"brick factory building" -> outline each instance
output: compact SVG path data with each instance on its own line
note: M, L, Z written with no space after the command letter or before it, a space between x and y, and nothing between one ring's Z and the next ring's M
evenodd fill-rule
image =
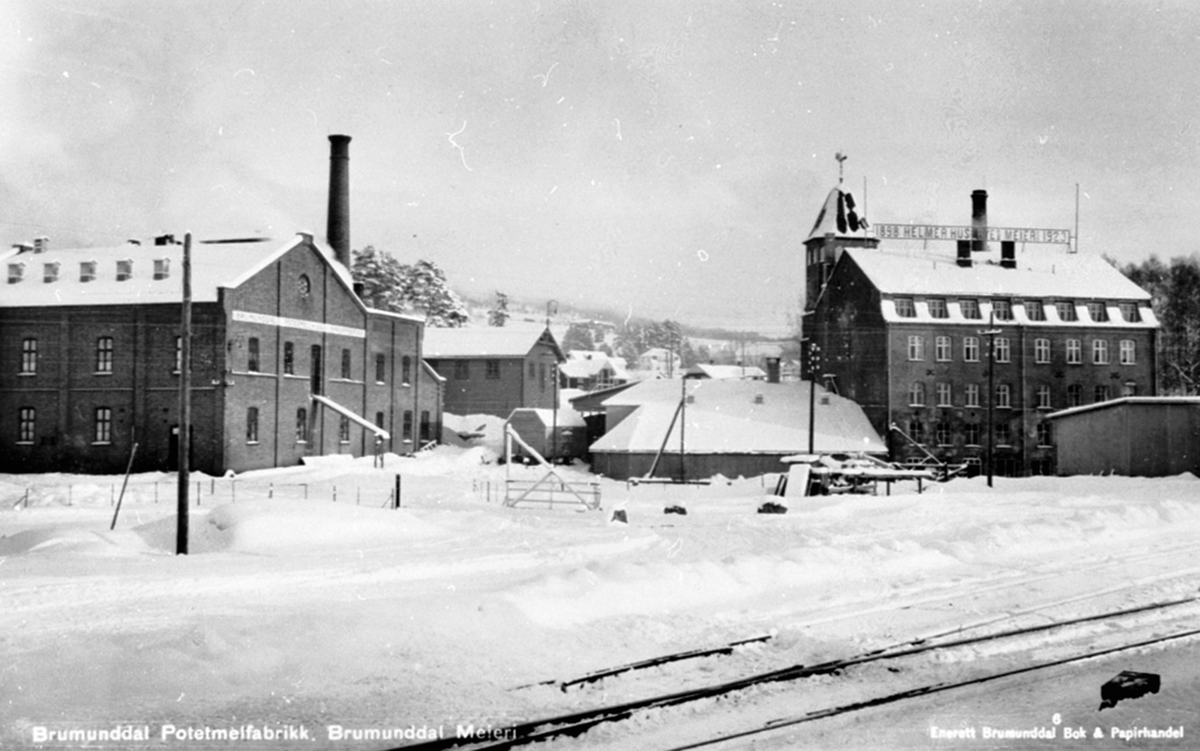
M1055 473L1057 462L1050 412L1120 397L1155 394L1157 323L1147 294L1101 258L1048 245L1024 245L1018 254L1015 241L989 242L985 191L974 191L969 239L955 243L906 241L892 226L883 231L848 226L846 196L839 187L831 192L805 245L807 282L804 334L812 348L806 353L805 378L814 373L861 406L875 428L887 438L893 460L919 462L931 454L940 460L985 469L989 434L994 448L993 473L1014 476ZM994 352L994 371L989 375L989 352ZM881 248L881 238L898 246Z
M330 251L303 233L286 242L223 241L192 246L191 467L210 474L296 464L306 456L336 454L369 455L377 450L408 453L441 433L440 385L422 365L423 319L369 308L356 293L349 273L348 136L331 136ZM173 237L160 237L151 244L127 243L118 247L54 250L44 241L16 249L3 260L7 273L0 300L0 472L72 471L122 473L136 444L135 471L176 469L179 422L182 245Z

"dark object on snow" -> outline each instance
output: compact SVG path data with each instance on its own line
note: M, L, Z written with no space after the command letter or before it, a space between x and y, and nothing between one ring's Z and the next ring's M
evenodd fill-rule
M1101 688L1102 701L1099 710L1109 707L1114 707L1121 699L1136 699L1148 693L1158 693L1161 683L1159 675L1129 671L1123 671L1115 677L1104 684Z
M687 515L687 512L686 508L678 505L671 505L664 508L664 514L672 514Z
M760 506L757 511L761 514L786 514L788 510L786 506L771 501L767 501Z
M627 515L625 509L614 509L610 521L611 522L628 523Z

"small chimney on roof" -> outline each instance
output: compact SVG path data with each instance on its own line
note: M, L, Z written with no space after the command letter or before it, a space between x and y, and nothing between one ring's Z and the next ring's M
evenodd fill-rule
M350 245L349 165L348 145L352 137L344 135L330 135L330 172L327 219L327 239L334 251L336 260L349 270L351 266Z
M972 241L968 240L959 240L957 243L957 255L956 262L958 266L968 268L972 266L972 260L970 255L971 251Z
M979 189L972 192L972 219L973 237L971 250L976 252L987 251L986 241L988 225L987 210L987 194L986 190Z
M154 239L154 245L157 246L175 245L175 237L171 234L165 234L167 235L156 236Z
M43 253L48 250L49 238L45 236L41 236L34 239L33 245L34 249L34 253Z
M1016 269L1015 248L1015 241L1001 241L1001 257L1000 264L1002 268L1012 269Z

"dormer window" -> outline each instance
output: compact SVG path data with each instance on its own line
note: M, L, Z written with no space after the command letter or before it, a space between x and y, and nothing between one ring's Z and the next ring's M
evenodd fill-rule
M1073 322L1077 320L1077 317L1075 305L1069 301L1057 301L1056 308L1060 320L1067 322Z
M116 281L126 281L132 277L132 267L133 261L130 259L125 259L116 261Z
M914 318L916 315L914 301L910 298L897 298L894 300L896 312L898 316L906 318Z
M1027 318L1031 321L1046 321L1045 312L1041 300L1026 300L1024 305Z
M1121 315L1125 322L1132 323L1136 323L1141 321L1140 313L1136 303L1121 303L1120 306Z
M163 258L154 260L154 271L153 276L154 280L163 280L169 278L169 259Z
M8 284L15 284L23 281L25 263L21 262L8 264Z
M995 319L1005 321L1012 320L1011 301L1007 299L997 299L993 301L993 310Z
M928 300L928 305L931 316L936 319L944 319L949 317L946 304L946 300L939 298L932 298Z
M976 320L981 319L978 301L977 299L962 299L959 304L965 319Z
M59 262L44 263L44 283L52 283L58 280L60 266Z
M96 261L83 261L80 265L80 282L90 282L95 280L96 276Z
M1107 308L1104 302L1093 302L1087 302L1088 312L1089 316L1093 322L1108 322Z

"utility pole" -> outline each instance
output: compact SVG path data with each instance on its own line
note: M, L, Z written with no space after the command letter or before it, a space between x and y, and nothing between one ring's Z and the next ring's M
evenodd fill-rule
M185 233L182 261L183 291L180 354L180 420L178 450L177 541L176 539L177 555L188 555L188 496L190 481L190 393L191 345L191 305L192 301L191 278L191 233Z
M988 337L989 344L988 349L989 353L988 364L988 405L986 454L987 468L987 483L989 488L993 486L994 431L994 418L995 396L994 378L995 356L995 336L1002 331L994 327L994 310L989 316L989 329L978 332Z
M551 371L554 379L553 398L552 435L552 453L550 459L551 464L557 463L558 432L557 427L557 415L559 404L558 380L559 376L559 365L557 354L553 354L553 365ZM546 307L546 330L550 332L550 322L552 313L557 316L558 308L558 300L547 300Z
M816 377L820 356L820 346L809 338L808 357L810 384L809 409L810 413L808 443L808 453L811 455L815 453L815 399Z

